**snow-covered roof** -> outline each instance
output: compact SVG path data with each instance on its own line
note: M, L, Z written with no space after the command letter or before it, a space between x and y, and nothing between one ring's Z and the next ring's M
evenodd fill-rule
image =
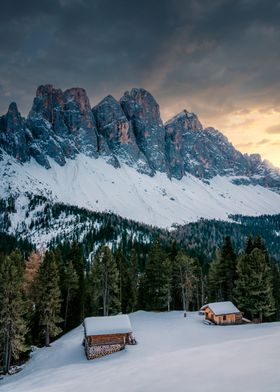
M240 313L240 310L230 301L226 301L222 302L216 302L207 304L201 307L201 310L205 310L208 307L212 310L215 315L220 315L236 313Z
M86 336L105 335L107 334L128 333L132 332L132 329L129 317L128 315L118 315L114 316L92 317L88 317L84 319L84 324L85 332Z

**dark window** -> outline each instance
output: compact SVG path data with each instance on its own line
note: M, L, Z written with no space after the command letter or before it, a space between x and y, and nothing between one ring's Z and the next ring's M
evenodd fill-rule
M227 318L225 314L223 317L224 322L225 321L226 321Z

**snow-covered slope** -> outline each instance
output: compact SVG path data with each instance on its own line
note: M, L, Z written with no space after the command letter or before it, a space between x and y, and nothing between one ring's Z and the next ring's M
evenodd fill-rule
M32 358L21 373L6 378L0 382L1 392L75 392L79 391L116 392L168 392L172 391L207 392L221 390L232 392L243 390L249 392L279 392L280 379L279 366L279 347L277 343L280 338L280 323L269 323L260 325L220 326L208 326L203 324L200 316L195 313L189 313L185 319L182 312L160 313L137 312L131 315L132 326L138 342L137 346L129 346L123 351L95 360L87 361L82 348L83 331L81 326L77 328L53 343L52 347L37 350Z
M170 227L174 223L183 224L187 222L195 221L202 217L227 220L229 214L241 214L255 216L265 214L274 214L280 212L280 195L258 185L236 185L231 182L238 177L217 176L210 180L202 181L189 174L183 177L180 181L175 179L170 180L164 173L157 172L153 178L138 172L131 167L124 165L116 169L101 158L93 159L80 154L75 160L68 160L65 166L61 166L53 161L50 169L46 169L33 160L23 165L4 153L0 168L0 175L2 179L0 186L0 197L5 198L12 194L20 195L19 203L24 203L23 193L40 194L53 200L97 211L112 211L120 216L160 227ZM16 222L22 219L19 207L16 214L11 219Z

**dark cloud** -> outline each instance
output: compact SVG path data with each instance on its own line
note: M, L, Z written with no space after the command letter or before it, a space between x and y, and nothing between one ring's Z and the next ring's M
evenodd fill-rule
M266 133L271 134L280 134L280 124L276 124L278 125L269 126L271 127L266 128Z
M125 90L139 85L152 91L164 110L171 107L179 111L179 105L188 105L189 109L204 115L211 120L226 113L245 113L256 106L264 110L280 108L280 96L279 66L280 60L280 31L279 27L280 7L278 0L117 0L12 0L1 3L0 22L0 113L5 112L10 100L16 100L21 111L26 114L30 107L37 84L52 83L62 88L80 86L86 89L93 105L109 92L119 98Z

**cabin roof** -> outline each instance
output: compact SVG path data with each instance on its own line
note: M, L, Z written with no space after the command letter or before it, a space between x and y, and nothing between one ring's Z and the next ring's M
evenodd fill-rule
M85 333L86 336L91 336L111 334L127 333L131 333L132 329L129 317L128 315L118 315L114 316L92 317L88 317L84 319L84 323Z
M239 309L230 301L225 301L223 302L219 302L209 303L201 307L201 310L205 310L208 307L212 310L215 315L223 315L230 314L241 313Z

